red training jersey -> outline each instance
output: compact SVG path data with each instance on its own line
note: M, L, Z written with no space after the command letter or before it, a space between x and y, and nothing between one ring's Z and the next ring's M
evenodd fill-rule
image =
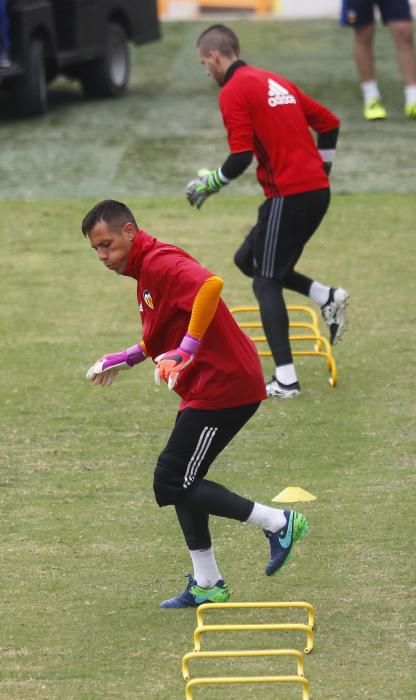
M325 107L300 91L294 84L277 74L240 63L220 91L219 104L227 134L230 152L253 151L258 162L257 177L267 199L329 187L329 182L323 168L323 163L309 127L318 133L324 133L339 127L340 120Z
M141 318L143 338L148 354L154 359L159 355L179 346L188 328L194 299L200 287L213 274L184 251L172 245L161 242L142 230L138 230L132 244L124 274L137 280L137 296ZM224 302L220 299L215 315L202 340L200 348L192 363L181 373L175 390L181 398L180 410L186 408L215 409L230 408L256 402L266 398L262 368L255 346L239 327Z

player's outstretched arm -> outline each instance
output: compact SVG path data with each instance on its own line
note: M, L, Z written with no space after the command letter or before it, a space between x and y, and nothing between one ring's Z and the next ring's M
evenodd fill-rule
M120 370L125 370L130 369L135 365L145 360L147 356L145 350L145 344L142 342L117 353L107 354L95 362L89 369L86 374L86 379L90 381L94 384L104 386L112 384L117 375Z
M211 276L204 282L196 294L192 308L191 317L187 332L178 347L156 357L155 382L159 385L162 379L167 382L169 391L173 389L179 380L180 374L193 360L199 349L203 338L215 314L223 286L223 280L216 276Z

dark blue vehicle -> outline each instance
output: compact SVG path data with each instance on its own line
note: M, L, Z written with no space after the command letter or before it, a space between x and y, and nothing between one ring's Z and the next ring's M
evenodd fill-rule
M140 44L160 38L160 28L157 13L156 0L9 0L7 4L10 32L10 66L0 68L0 88L9 95L16 113L22 116L34 116L44 114L47 108L47 84L59 74L79 80L87 97L118 97L126 92L130 71L129 42Z

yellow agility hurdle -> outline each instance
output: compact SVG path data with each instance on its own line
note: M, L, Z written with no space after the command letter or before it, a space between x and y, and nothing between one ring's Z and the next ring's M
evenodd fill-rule
M259 623L257 624L223 624L205 625L201 627L197 627L194 631L194 651L199 652L201 648L201 635L208 632L246 631L305 631L307 638L307 645L304 651L308 655L313 649L313 629L308 625L300 623Z
M254 657L277 656L275 657L288 656L295 657L297 665L297 676L304 676L304 663L302 654L299 650L291 649L266 649L262 650L247 650L207 651L199 651L186 653L182 660L182 672L184 680L188 681L190 677L189 662L194 659L234 658L237 657Z
M204 625L203 617L206 612L218 609L305 609L308 614L308 626L312 629L314 628L315 620L315 613L312 604L304 601L266 601L262 602L245 602L207 603L201 604L197 609L197 623L200 628Z
M332 354L331 346L326 338L322 337L320 333L318 316L314 310L306 306L287 306L288 313L299 312L306 313L309 317L309 321L290 321L289 326L290 329L305 329L309 331L309 335L289 335L290 342L313 342L313 349L303 350L292 350L292 356L316 356L325 358L328 371L330 375L328 381L331 386L335 387L337 383L337 370L335 360ZM230 312L235 316L242 313L259 313L259 307L254 305L238 306L230 308ZM236 321L241 329L262 329L262 323L258 321ZM254 343L264 343L268 341L264 335L252 335L248 333L249 336ZM257 350L260 357L272 356L270 350Z
M307 644L304 651L308 654L313 650L315 617L314 607L309 603L302 601L263 601L261 602L206 603L199 606L196 611L197 621L197 626L194 632L194 651L184 655L182 662L182 674L186 684L186 700L192 700L194 687L203 685L228 684L291 683L296 683L302 687L302 700L309 700L310 687L308 679L304 676L304 664L302 652L292 648L252 649L201 651L201 635L208 632L245 631L271 631L290 630L306 632ZM200 677L190 679L189 661L196 659L245 658L267 657L291 657L296 659L297 675L249 676L232 676ZM293 609L300 609L306 611L308 624L294 623L220 624L205 624L205 617L208 611L223 610L246 610L248 609Z
M305 631L307 639L307 644L304 652L308 654L313 650L313 630L315 619L314 609L311 604L301 601L270 601L268 602L247 602L225 603L207 603L200 605L197 609L197 626L194 632L194 651L198 653L201 649L201 638L202 634L209 632L242 631ZM292 609L297 608L306 609L308 614L308 624L298 623L266 623L244 624L213 624L206 625L204 621L204 612L216 610L245 609Z
M248 684L271 683L297 683L302 685L303 689L302 700L309 700L309 682L305 677L295 676L248 676L246 677L218 677L196 678L189 681L186 686L186 700L192 700L193 696L192 691L194 686L201 685L228 684Z

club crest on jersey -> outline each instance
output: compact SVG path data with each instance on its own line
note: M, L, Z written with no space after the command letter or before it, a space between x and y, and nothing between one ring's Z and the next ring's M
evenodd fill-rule
M269 98L268 101L269 106L274 107L281 105L288 104L296 104L296 100L294 96L290 94L288 90L272 79L268 79L268 84L269 88L268 95Z
M143 294L143 298L145 303L150 309L154 310L154 305L153 300L151 294L149 290L144 290Z

